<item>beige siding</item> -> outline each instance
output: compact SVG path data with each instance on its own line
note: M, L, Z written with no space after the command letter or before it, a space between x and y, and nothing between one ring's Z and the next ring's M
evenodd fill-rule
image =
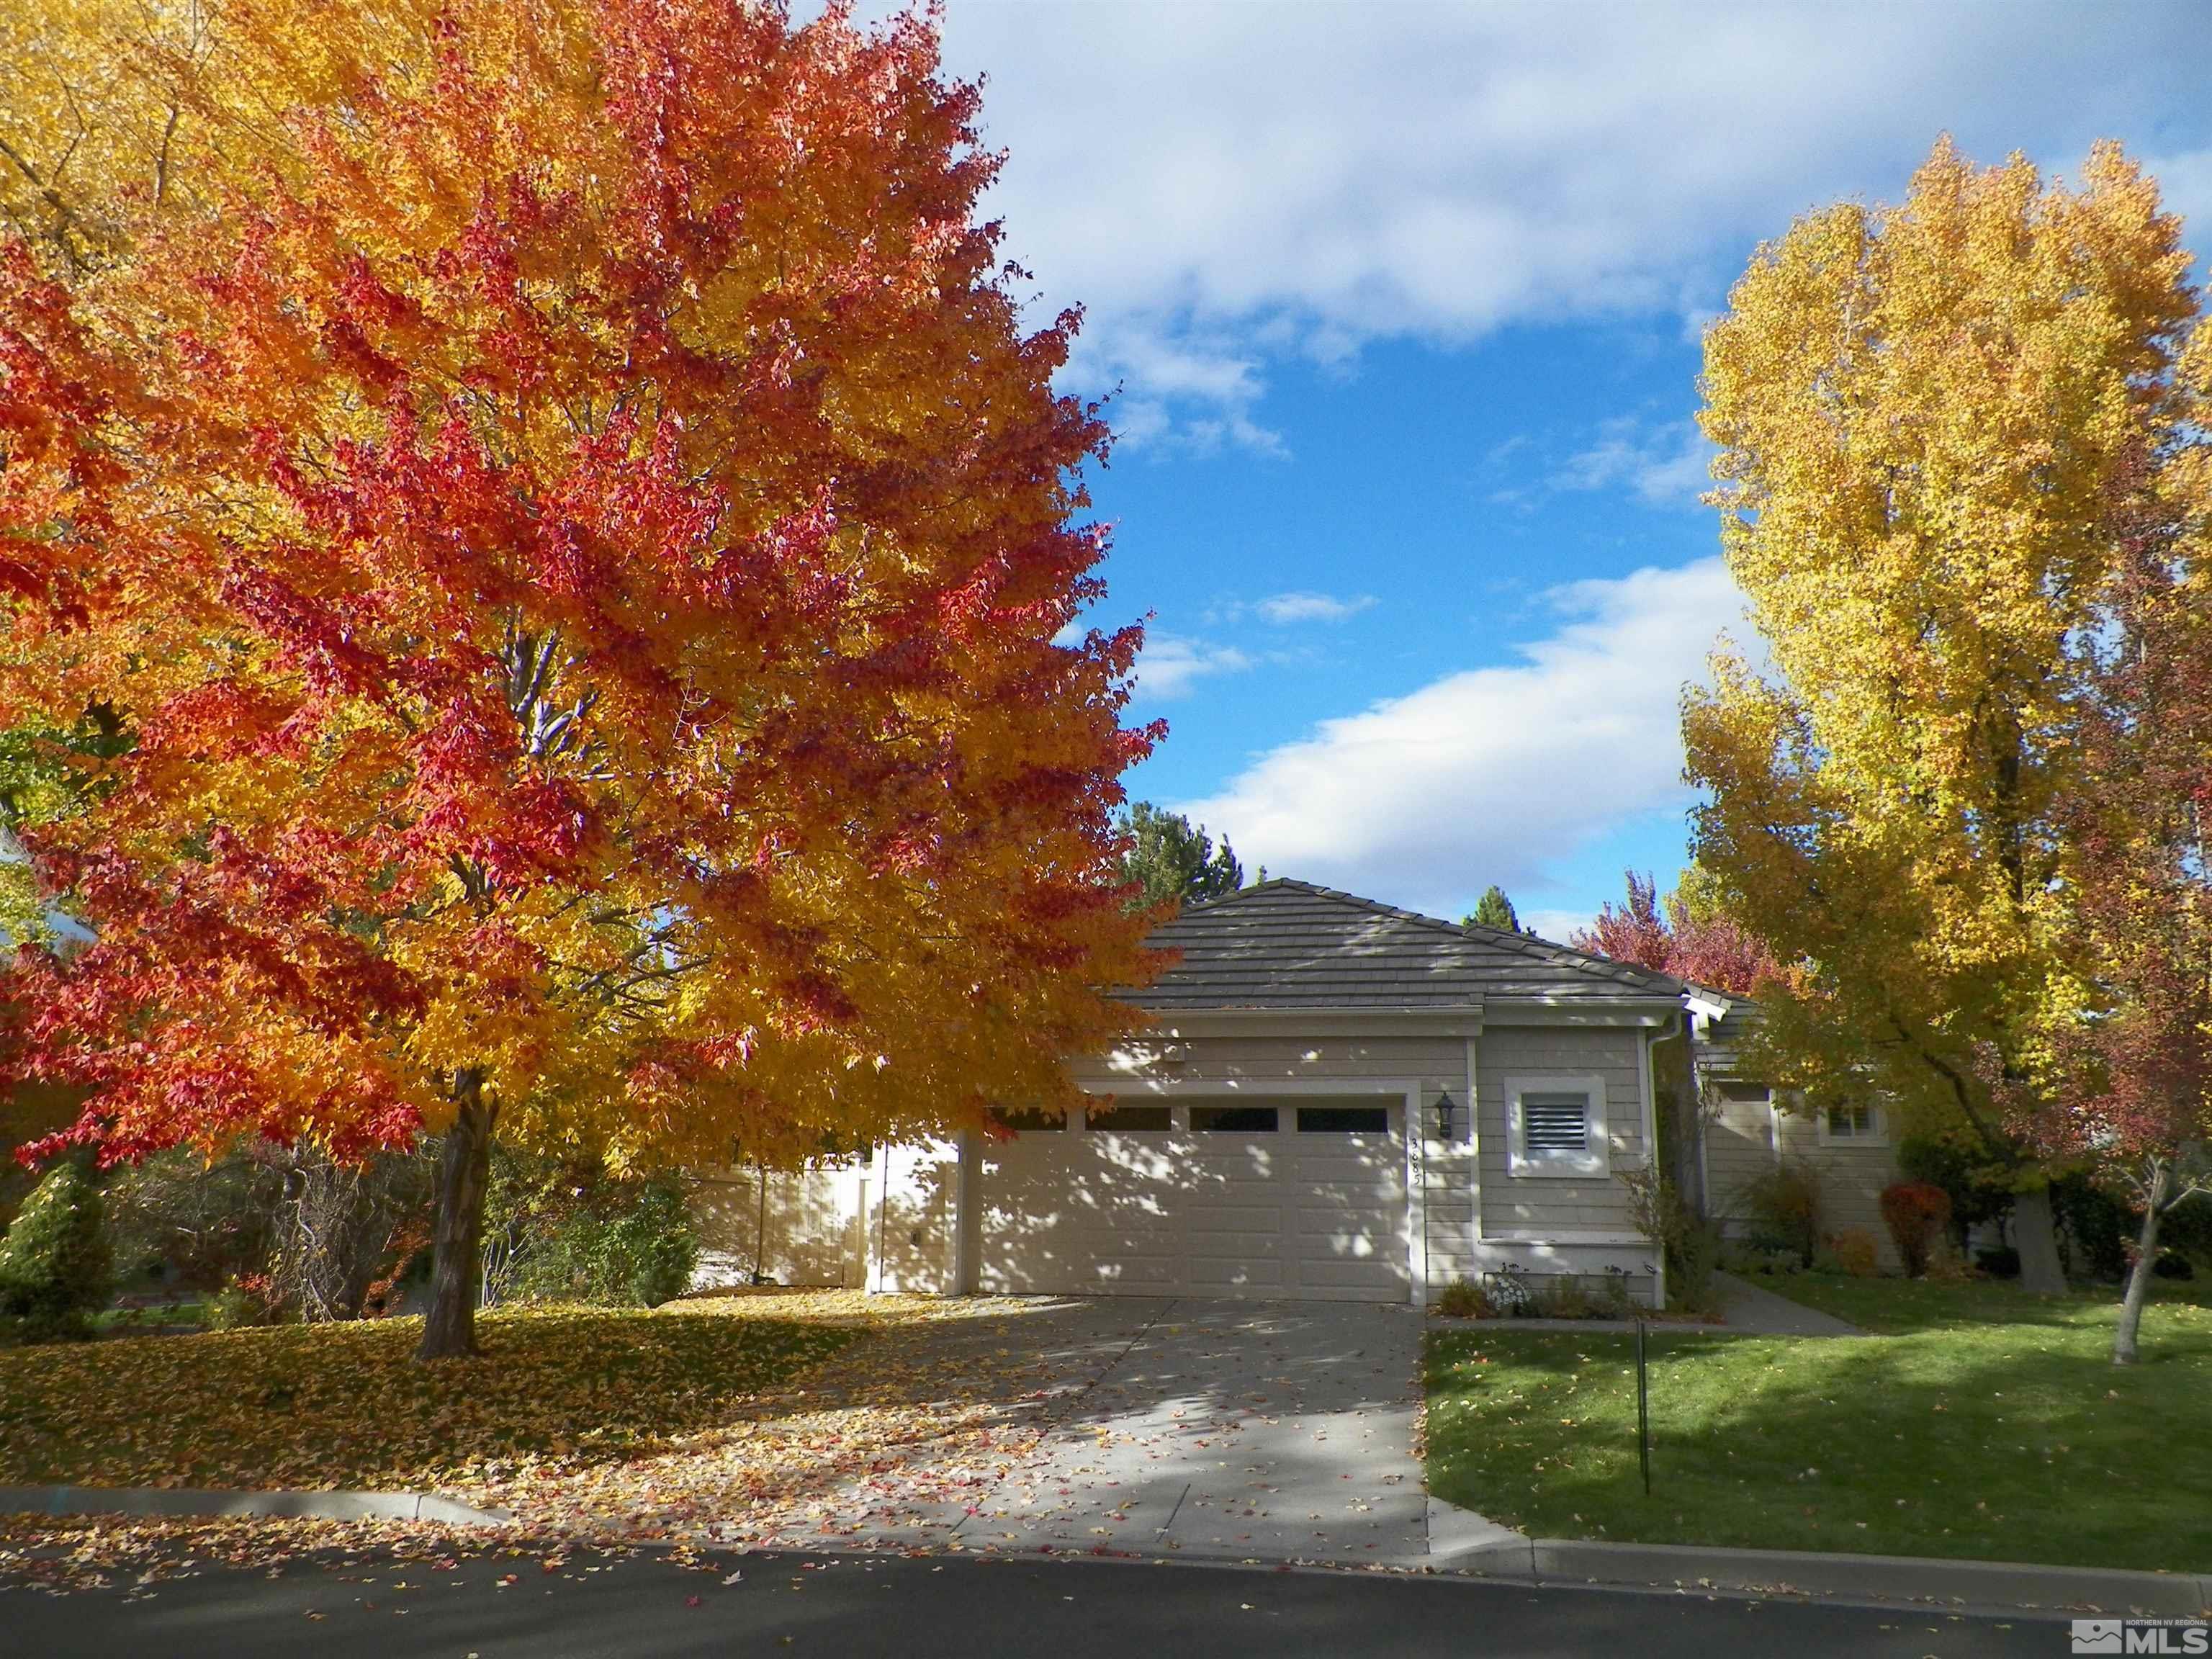
M1465 1129L1467 1116L1463 1085L1450 1091L1455 1105L1455 1139L1449 1143L1429 1139L1425 1147L1424 1184L1427 1279L1431 1287L1441 1287L1457 1279L1474 1277L1478 1265L1473 1244L1477 1198L1474 1185L1475 1164Z
M1485 1237L1572 1237L1633 1233L1626 1190L1612 1176L1583 1179L1513 1176L1510 1170L1506 1079L1528 1074L1598 1075L1604 1084L1611 1168L1616 1172L1639 1165L1645 1160L1644 1119L1640 1060L1641 1033L1634 1029L1559 1027L1487 1028L1479 1043L1480 1187Z
M1820 1143L1816 1121L1806 1112L1784 1110L1778 1114L1778 1128L1784 1156L1806 1159L1819 1173L1821 1198L1821 1226L1825 1234L1832 1235L1847 1228L1861 1228L1874 1237L1882 1265L1893 1269L1901 1266L1881 1212L1879 1200L1881 1190L1899 1179L1892 1144Z
M1727 1101L1705 1125L1705 1165L1710 1209L1729 1231L1737 1231L1747 1212L1747 1194L1758 1181L1774 1171L1776 1158L1772 1139L1772 1110L1765 1099L1758 1101Z
M703 1172L694 1181L688 1198L702 1249L694 1288L720 1288L754 1282L756 1270L780 1285L858 1286L864 1282L865 1263L857 1202L858 1170L848 1166L766 1176L748 1170L729 1169Z

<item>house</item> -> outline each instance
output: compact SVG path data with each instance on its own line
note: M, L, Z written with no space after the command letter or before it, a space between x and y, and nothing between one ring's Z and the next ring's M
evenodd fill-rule
M1663 1302L1660 1254L1635 1228L1620 1172L1644 1165L1655 1139L1652 1043L1684 1028L1684 987L1675 980L1517 934L1445 922L1305 883L1279 878L1185 911L1155 938L1181 957L1154 985L1127 994L1155 1020L1119 1051L1068 1060L1091 1106L1067 1117L1006 1110L1000 1137L879 1147L866 1160L783 1176L729 1170L701 1179L694 1207L706 1249L703 1281L841 1284L884 1291L1162 1294L1423 1302L1451 1280L1517 1270L1532 1277L1619 1275L1637 1299Z
M1851 1103L1811 1112L1753 1073L1741 1059L1742 1044L1759 1014L1755 1002L1693 984L1684 996L1692 1027L1692 1052L1703 1112L1699 1164L1705 1208L1729 1237L1747 1238L1759 1231L1750 1197L1759 1180L1789 1159L1799 1162L1816 1176L1822 1232L1830 1236L1856 1227L1873 1237L1880 1265L1894 1271L1900 1264L1880 1210L1880 1192L1900 1178L1890 1114L1879 1102Z

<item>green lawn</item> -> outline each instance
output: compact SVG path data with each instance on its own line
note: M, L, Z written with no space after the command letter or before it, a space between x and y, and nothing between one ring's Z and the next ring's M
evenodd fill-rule
M2166 1297L2145 1314L2142 1364L2123 1371L2107 1363L2114 1303L2106 1296L2039 1303L2002 1284L1939 1285L1806 1277L1759 1282L1884 1334L1862 1339L1779 1339L1654 1332L1652 1340L1653 1496L1644 1497L1638 1473L1632 1337L1617 1334L1463 1329L1432 1334L1426 1353L1428 1481L1437 1496L1540 1535L2016 1560L2128 1568L2205 1571L2212 1560L2212 1310Z
M1998 1323L2076 1328L2100 1322L2108 1340L2119 1294L2118 1289L2081 1291L2056 1300L2027 1297L2014 1282L1978 1278L1960 1280L1856 1278L1827 1273L1776 1276L1755 1275L1750 1281L1876 1333L1894 1335L1952 1326ZM2195 1281L2154 1280L2154 1309L2205 1304L2212 1287ZM2148 1316L2144 1331L2146 1354L2160 1316L2155 1310Z
M419 1319L116 1340L0 1350L0 1483L424 1489L501 1475L525 1463L574 1470L650 1454L675 1437L727 1424L754 1392L842 1347L856 1333L849 1325L775 1318L746 1304L704 1302L645 1311L564 1307L501 1311L479 1321L483 1358L422 1366L411 1360Z

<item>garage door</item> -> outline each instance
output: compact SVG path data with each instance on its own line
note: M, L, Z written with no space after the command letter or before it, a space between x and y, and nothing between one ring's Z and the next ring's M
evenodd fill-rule
M1126 1102L1060 1124L1019 1127L1012 1139L984 1146L979 1175L978 1288L996 1292L1162 1293L1310 1299L1405 1300L1411 1297L1402 1097L1371 1095Z

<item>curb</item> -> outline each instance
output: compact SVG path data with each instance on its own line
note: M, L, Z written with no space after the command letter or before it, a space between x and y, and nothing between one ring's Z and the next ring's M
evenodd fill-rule
M159 1517L228 1516L427 1522L463 1526L504 1527L514 1523L506 1512L480 1510L432 1493L329 1491L252 1492L185 1488L111 1488L64 1486L0 1486L0 1513L52 1515L107 1515Z
M2197 1618L2212 1609L2212 1577L1978 1561L1620 1543L1539 1538L1480 1544L1433 1553L1429 1563L1435 1571L1536 1584L1659 1585L1693 1590L1846 1598L1879 1604L1936 1604L1953 1610L2122 1611L2153 1616Z

